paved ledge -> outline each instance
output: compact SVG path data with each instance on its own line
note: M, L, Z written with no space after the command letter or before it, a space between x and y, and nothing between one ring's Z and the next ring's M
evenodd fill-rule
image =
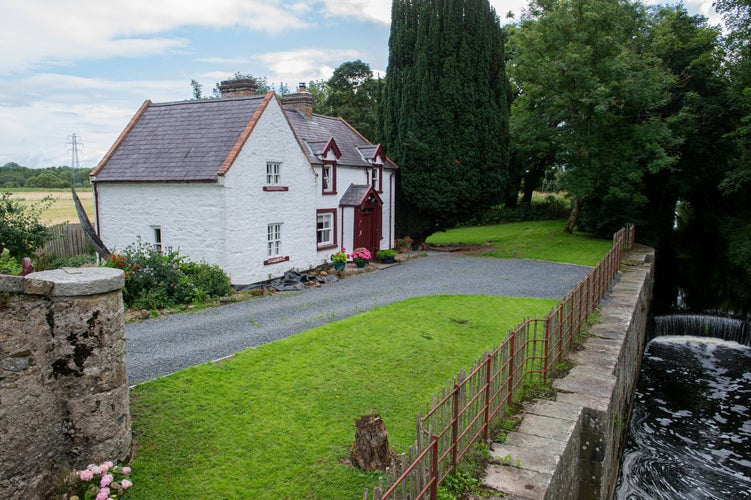
M653 250L643 246L626 253L619 278L602 304L600 309L601 323L592 327L583 350L570 353L569 359L575 364L567 376L552 383L557 392L555 401L537 401L523 407L523 420L517 431L508 434L506 442L491 444L491 454L495 462L487 468L484 485L507 494L503 498L510 500L611 499L614 490L625 426L617 424L627 420L644 346L646 322L651 297Z

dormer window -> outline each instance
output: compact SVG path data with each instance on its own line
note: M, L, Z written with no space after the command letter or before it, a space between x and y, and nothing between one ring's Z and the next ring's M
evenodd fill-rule
M371 179L371 183L370 183L374 190L378 192L382 192L382 181L383 165L374 165L371 169L371 173L370 175Z
M327 162L323 164L322 171L322 194L336 194L336 164L332 162Z

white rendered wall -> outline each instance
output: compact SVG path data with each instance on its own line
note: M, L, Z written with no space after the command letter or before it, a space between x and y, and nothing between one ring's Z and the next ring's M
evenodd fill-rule
M295 138L277 101L272 100L257 124L244 147L227 174L224 183L226 194L226 216L220 221L226 234L224 268L235 284L247 284L279 277L289 270L303 271L320 265L327 260L318 256L316 241L316 181L314 173ZM269 259L267 252L267 227L273 223L282 223L282 256L289 257L288 261L264 265L264 261ZM266 165L268 161L281 163L281 186L287 187L288 191L264 191L263 187L266 183Z
M171 247L196 262L203 260L212 264L223 265L224 244L221 226L207 222L221 219L223 212L223 189L215 184L197 183L103 183L96 186L99 230L101 238L110 251L121 251L141 238L143 242L154 243L154 227L160 227L163 248Z

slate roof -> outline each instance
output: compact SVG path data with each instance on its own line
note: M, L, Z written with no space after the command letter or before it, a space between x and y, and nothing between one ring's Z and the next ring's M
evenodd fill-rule
M97 182L214 182L229 169L266 105L276 95L271 93L240 98L200 100L156 104L146 101L108 152L91 174ZM285 114L303 150L312 165L322 164L319 156L332 137L342 153L337 165L369 168L369 162L378 147L373 145L342 119L316 115L309 118L295 110L284 110ZM384 166L388 168L398 168L386 158Z
M154 104L148 100L91 175L98 181L120 181L211 182L215 180L229 158L244 143L243 134L249 126L253 124L254 116L269 95L243 98L189 101L172 103Z
M308 118L297 110L285 110L286 115L302 146L311 164L316 165L322 164L322 160L318 156L331 138L333 137L342 155L337 161L338 165L358 167L370 167L371 165L367 160L371 158L377 147L363 137L343 119L314 114L312 118ZM395 164L386 158L384 162L384 167L391 168L397 168Z
M357 185L351 184L343 195L340 201L340 206L360 206L364 203L367 196L372 191L379 200L380 198L370 185Z

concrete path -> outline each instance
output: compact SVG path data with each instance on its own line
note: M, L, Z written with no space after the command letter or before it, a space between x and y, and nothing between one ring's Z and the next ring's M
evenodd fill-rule
M412 297L432 295L488 295L561 299L590 271L590 267L527 260L497 259L441 253L411 259L400 264L374 272L349 277L338 282L297 292L288 292L208 309L195 313L175 315L126 325L126 361L129 383L135 384L198 364L222 358L244 349L264 344L337 320Z

